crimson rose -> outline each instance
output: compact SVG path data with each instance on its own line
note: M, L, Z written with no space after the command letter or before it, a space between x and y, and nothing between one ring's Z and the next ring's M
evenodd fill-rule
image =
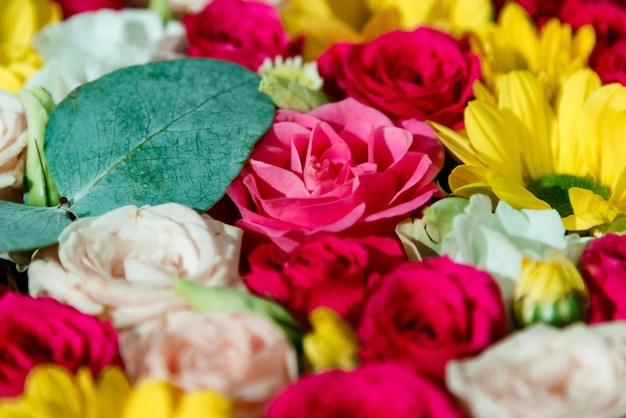
M396 31L385 34L366 44L352 44L344 43L334 45L318 59L319 72L325 80L325 88L331 96L348 96L377 109L396 120L415 118L419 120L430 120L455 128L463 128L463 114L467 103L473 96L473 83L481 77L479 58L471 52L469 44L465 39L457 40L447 33L426 27L421 27L411 32Z
M356 320L358 316L358 308L363 300L368 284L377 277L390 271L398 264L406 259L399 243L391 238L371 237L357 239L341 238L331 235L324 235L300 245L288 253L271 243L258 246L248 258L251 271L244 279L247 285L253 292L263 296L268 296L287 307L303 319L314 309L321 306L329 307L345 318Z
M362 357L365 362L389 361L398 363L417 372L422 372L443 381L445 374L445 366L448 360L474 355L504 335L506 324L506 316L499 288L490 275L467 265L456 264L447 257L426 259L422 262L406 262L381 280L379 289L369 298L364 310L362 320L357 332L363 348Z
M99 10L100 9L122 9L125 5L123 0L54 0L61 6L63 17L67 18L80 13Z
M88 367L93 375L97 376L104 367L111 364L122 365L118 350L118 336L110 323L100 321L96 318L82 313L72 307L63 304L51 298L34 298L7 292L0 299L0 396L12 397L22 393L25 380L29 372L35 365L43 363L54 363L75 373L82 366Z
M189 44L188 54L193 57L210 57L234 62L256 71L266 57L272 58L278 55L288 55L290 46L289 39L283 28L276 8L268 4L247 0L215 0L210 3L200 13L185 15L183 19Z

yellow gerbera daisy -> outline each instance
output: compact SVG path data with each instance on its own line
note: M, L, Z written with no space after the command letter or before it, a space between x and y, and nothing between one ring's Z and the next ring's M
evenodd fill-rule
M549 19L540 31L524 9L517 2L509 2L502 10L496 23L490 23L477 30L478 37L474 45L476 51L481 57L483 77L489 89L497 93L499 78L507 72L517 70L530 70L539 78L548 97L553 99L561 82L575 72L587 66L587 61L595 44L595 34L592 26L583 26L574 34L570 25L561 23L556 19Z
M146 381L133 390L124 372L119 367L110 367L103 370L95 382L87 368L80 369L75 376L57 364L38 365L30 372L26 382L24 393L20 397L0 399L0 418L147 418L199 418L203 417L222 418L229 418L233 416L230 402L214 392L204 391L187 394L180 389L164 381Z
M51 0L1 0L0 5L0 89L16 93L23 85L24 81L42 65L40 58L30 47L32 36L46 25L60 20L61 12L59 5Z
M515 71L502 76L497 101L478 99L470 103L465 111L466 135L434 123L438 136L463 164L454 169L449 178L449 185L455 194L467 197L478 192L491 195L494 200L503 200L516 208L540 209L553 208L559 211L566 229L581 231L612 222L618 214L626 212L626 165L624 161L626 146L623 135L626 130L626 87L616 84L601 86L599 78L593 71L586 69L573 74L566 80L553 108L548 102L538 78L529 71Z
M413 29L422 23L439 26L456 33L484 25L491 19L492 9L490 0L428 0L424 1L400 0L291 0L286 8L282 10L281 15L287 31L292 37L305 36L303 55L306 61L313 61L332 44L343 41L356 43L369 41L382 34L397 29Z

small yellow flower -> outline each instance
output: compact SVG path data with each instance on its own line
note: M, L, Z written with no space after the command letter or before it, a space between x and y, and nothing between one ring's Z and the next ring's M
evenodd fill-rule
M539 30L523 8L515 2L508 2L499 15L498 24L490 23L477 30L478 40L474 46L481 58L483 76L486 84L494 93L498 93L499 80L502 75L514 70L528 70L537 76L543 86L546 96L551 100L557 94L560 84L568 77L580 69L587 67L587 61L595 43L595 34L592 26L583 26L574 33L570 25L561 23L556 19L551 19Z
M311 365L315 371L324 371L336 369L351 370L355 368L358 364L358 356L359 346L357 338L352 329L334 310L324 307L319 307L309 314L309 320L314 330L303 338L303 346L305 355Z
M1 0L0 5L0 89L15 93L23 85L24 81L42 65L41 59L30 47L33 36L46 25L59 21L61 17L61 11L59 5L51 0Z
M548 323L555 326L563 326L573 322L585 320L589 301L589 294L580 273L571 261L562 253L555 250L547 261L537 261L527 258L523 259L522 264L521 278L515 289L514 298L514 307L515 315L519 325L526 326L539 322Z
M26 381L24 392L21 396L11 399L7 398L0 400L0 418L100 418L121 417L123 405L131 390L130 385L124 373L120 368L112 367L103 370L95 382L88 369L82 368L74 375L62 367L50 364L36 366L29 374Z
M398 29L411 30L422 24L433 25L457 33L484 25L490 20L492 12L490 0L305 0L290 0L289 6L284 9L281 14L286 30L292 37L305 36L304 56L307 61L313 61L334 43L341 42L367 42L387 32Z
M0 418L205 418L231 418L233 415L230 402L214 392L203 391L187 394L180 389L164 381L146 381L133 390L122 369L115 367L105 368L95 381L88 369L82 368L74 375L65 369L54 364L38 365L30 372L26 382L24 393L20 397L0 399Z

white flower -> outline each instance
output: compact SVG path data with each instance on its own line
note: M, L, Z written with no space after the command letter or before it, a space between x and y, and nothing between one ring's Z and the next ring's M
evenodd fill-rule
M488 348L477 358L465 360L453 360L447 364L446 383L449 390L466 403L473 416L488 418L534 418L539 417L562 418L618 418L626 416L626 322L611 322L595 326L573 325L562 330L544 325L538 325L513 334L508 338Z
M117 328L132 327L147 319L160 316L165 312L185 308L185 303L171 289L171 284L181 277L199 285L244 287L238 272L242 230L198 214L194 210L178 204L170 203L164 205L142 207L126 206L97 217L79 219L71 224L60 234L58 246L49 247L37 252L29 268L29 291L32 296L51 296L86 313L110 319Z
M302 56L289 57L285 59L279 55L272 59L266 58L256 72L262 77L270 75L288 80L292 80L299 84L307 87L312 90L318 90L322 87L323 81L319 74L316 62L303 63Z
M184 29L178 21L171 21L164 25L161 17L153 11L136 9L125 9L118 11L103 9L96 12L78 14L60 23L48 26L35 35L32 46L43 58L45 63L43 67L26 81L26 87L30 89L41 86L49 91L56 102L60 101L75 87L118 69L129 66L147 63L160 51L162 42L184 35Z
M0 199L5 200L20 200L23 182L24 166L23 150L25 149L27 142L27 125L26 120L22 106L18 97L8 92L0 91Z

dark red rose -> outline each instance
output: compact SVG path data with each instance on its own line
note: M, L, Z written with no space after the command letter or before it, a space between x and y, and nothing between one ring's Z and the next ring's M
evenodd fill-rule
M589 319L591 323L619 320L626 320L626 235L607 234L603 237L594 240L589 243L582 255L580 263L584 279L590 293Z
M347 96L380 110L394 120L414 119L434 121L455 128L463 127L463 114L466 104L473 96L472 84L481 77L479 58L471 52L467 39L458 40L446 33L430 28L422 27L410 32L396 31L385 34L366 44L351 44L345 43L334 45L318 59L319 72L325 80L325 88L331 96L340 97Z
M272 58L278 55L289 55L291 52L289 39L282 25L276 8L268 4L246 0L215 0L210 3L200 13L185 15L183 19L189 44L188 54L193 57L208 57L226 60L234 62L256 71L266 57Z
M346 319L356 321L368 284L381 275L390 271L398 264L406 260L399 243L391 238L371 237L357 239L341 238L331 235L323 235L300 245L290 252L285 252L273 244L265 244L256 248L249 257L249 262L251 271L244 279L248 287L256 294L268 296L286 306L301 319L306 319L307 314L316 308L322 306L331 308Z
M439 380L444 380L446 362L450 360L474 355L504 335L506 324L506 316L499 287L490 275L473 267L455 263L447 257L427 259L423 262L406 262L381 280L379 289L368 299L357 334L363 346L362 357L365 362L395 362L418 372L425 373Z
M42 298L33 298L8 292L0 298L0 396L18 396L23 390L24 382L30 370L38 364L54 363L75 373L82 365L88 367L93 375L97 376L104 367L111 364L121 365L121 359L118 350L118 335L109 322L102 322L96 318L82 313L70 306L62 304L54 299L46 297Z
M67 18L80 13L108 8L109 9L122 9L125 5L123 0L54 0L61 6L63 17Z

